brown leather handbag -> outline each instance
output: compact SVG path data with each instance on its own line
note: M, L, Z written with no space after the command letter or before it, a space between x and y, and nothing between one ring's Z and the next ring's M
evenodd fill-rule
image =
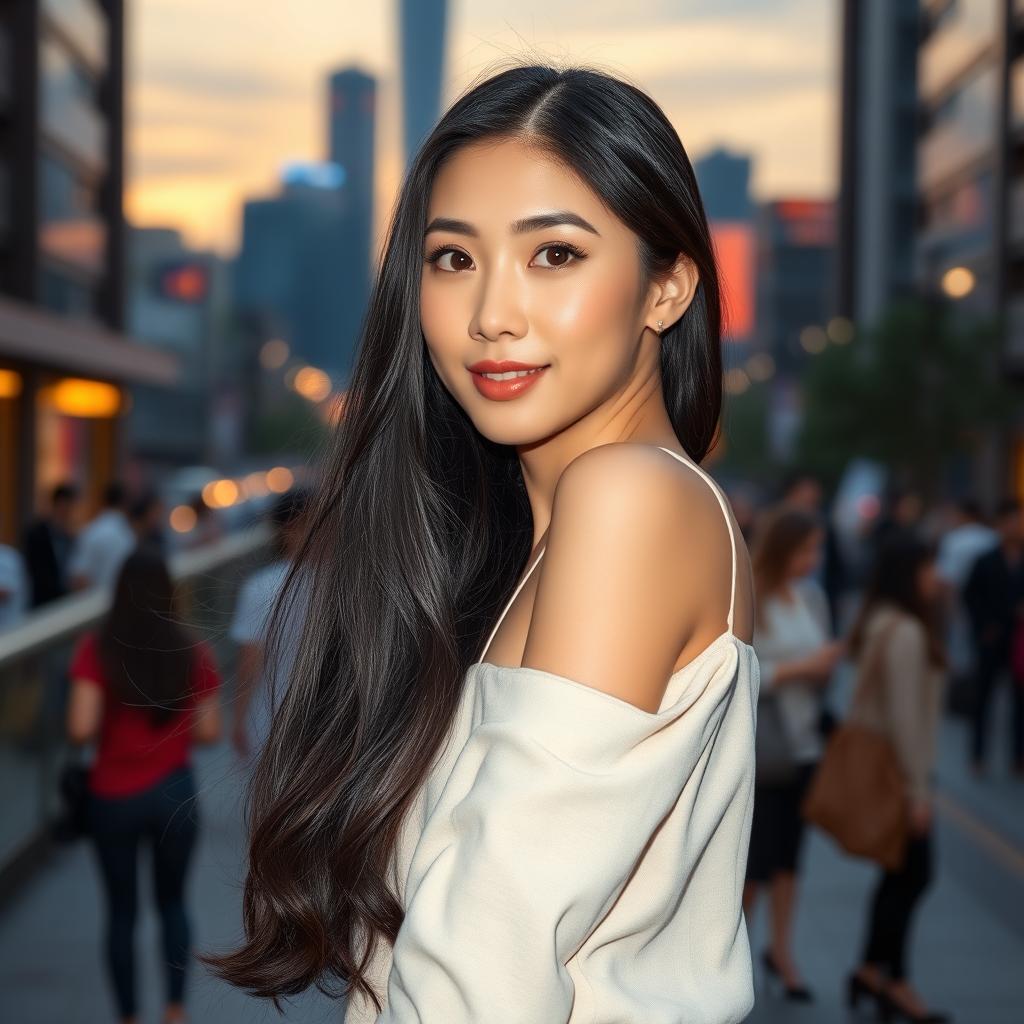
M827 833L849 854L878 862L889 870L897 870L902 865L909 829L905 777L893 745L884 734L857 721L856 711L882 696L882 655L894 622L883 627L868 658L864 660L854 693L848 718L832 732L820 763L802 805L803 817Z

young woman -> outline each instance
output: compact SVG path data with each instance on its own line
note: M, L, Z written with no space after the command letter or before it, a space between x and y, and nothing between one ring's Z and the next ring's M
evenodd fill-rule
M906 945L912 912L929 884L932 871L932 772L947 662L937 611L941 587L936 570L936 549L931 543L912 536L900 535L881 546L869 586L850 635L851 650L862 666L869 657L881 677L880 698L857 710L862 721L888 736L902 765L910 835L903 864L897 871L884 871L872 899L862 962L848 980L848 995L851 1006L863 995L876 998L886 1019L942 1024L948 1016L930 1011L908 980Z
M189 922L184 902L184 885L198 826L195 785L190 764L190 747L195 743L213 743L220 737L219 674L211 651L181 628L175 609L172 583L161 555L145 545L129 556L120 569L110 610L98 629L83 634L76 646L69 672L71 683L67 721L68 737L77 744L99 740L90 776L90 836L96 852L107 902L106 961L122 1024L134 1024L137 1018L133 933L136 918L138 849L143 840L151 844L155 894L161 922L166 971L165 1024L185 1021L184 986L189 950Z
M244 946L209 962L229 981L274 999L315 985L349 994L346 1022L369 1022L737 1021L752 1005L751 964L740 904L751 807L756 660L748 641L752 602L747 553L722 493L698 464L713 442L722 400L719 291L712 246L693 171L676 133L657 105L637 88L592 70L526 66L503 71L469 91L446 113L418 153L401 190L346 403L346 414L294 568L310 570L310 611L284 695L251 781Z
M783 505L769 513L755 534L752 558L757 599L754 645L760 665L760 699L775 701L792 769L792 778L785 781L758 781L756 787L744 906L749 917L761 889L770 888L770 944L761 957L766 970L781 981L788 999L811 1001L811 991L803 984L792 954L792 930L803 828L800 806L824 745L819 729L823 692L843 652L843 643L834 641L826 595L810 577L820 560L824 531L818 519L809 512ZM768 715L759 716L758 729L768 728Z

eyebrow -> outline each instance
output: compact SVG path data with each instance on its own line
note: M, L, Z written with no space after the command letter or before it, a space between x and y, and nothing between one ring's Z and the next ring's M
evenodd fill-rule
M510 229L513 234L521 234L562 225L573 225L599 236L597 229L581 216L568 210L539 214L511 222ZM478 232L474 226L466 221L451 218L437 217L432 220L425 230L424 235L434 231L446 231L478 238Z

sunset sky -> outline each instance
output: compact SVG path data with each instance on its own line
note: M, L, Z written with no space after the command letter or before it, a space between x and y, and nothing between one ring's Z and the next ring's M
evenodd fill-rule
M378 77L377 220L381 230L400 177L397 35L392 1L294 0L286 4L254 4L249 0L139 0L128 6L128 218L135 224L179 227L190 243L230 254L237 247L243 199L275 193L282 164L292 159L323 159L326 145L325 76L350 63ZM834 192L837 138L838 25L835 0L573 0L453 0L450 6L446 103L492 62L514 58L590 63L626 77L648 91L669 114L692 160L718 143L755 156L754 191L760 199L783 195L830 196Z

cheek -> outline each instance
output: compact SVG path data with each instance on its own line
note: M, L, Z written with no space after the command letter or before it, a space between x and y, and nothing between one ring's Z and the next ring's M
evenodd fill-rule
M431 359L438 371L442 372L445 363L453 357L458 357L461 351L458 341L458 305L452 294L445 294L444 289L433 287L425 281L421 285L420 316L421 327Z
M553 353L560 362L583 355L596 369L630 361L632 357L631 332L635 327L636 311L636 287L626 274L610 271L582 272L558 290L556 300L549 290L536 294L530 318L539 335L550 342Z

